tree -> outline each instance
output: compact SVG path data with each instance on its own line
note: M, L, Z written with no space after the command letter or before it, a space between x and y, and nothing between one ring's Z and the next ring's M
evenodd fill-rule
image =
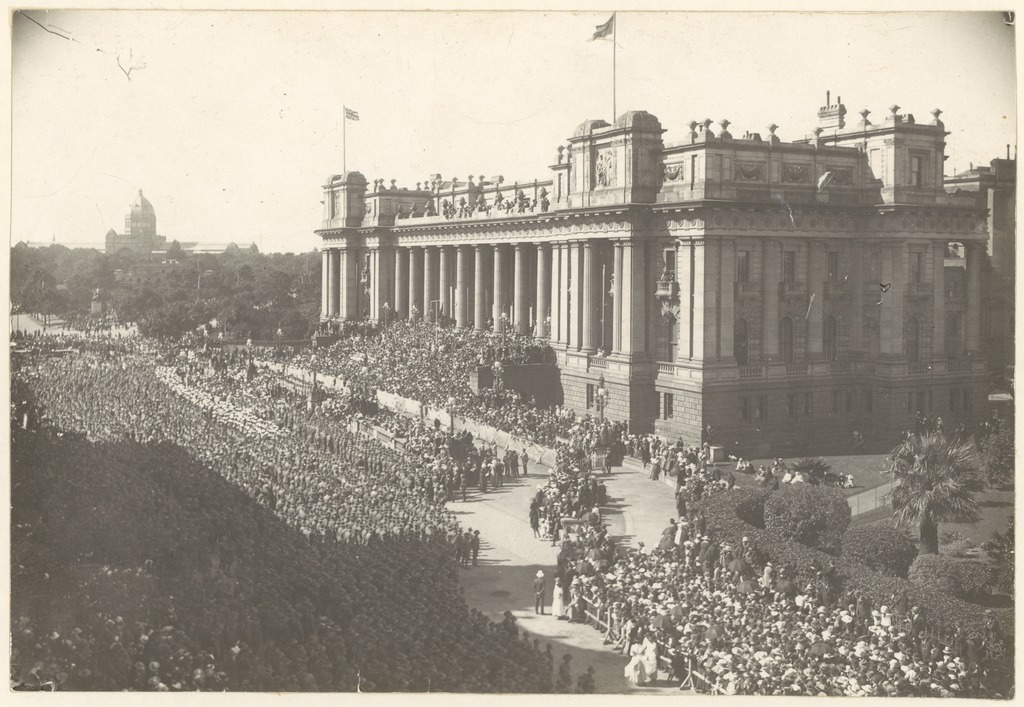
M980 465L986 481L991 486L1004 485L1013 477L1014 465L1014 435L1013 424L1005 419L999 418L994 421L992 431L978 443L978 449Z
M1011 516L1005 533L994 532L991 541L983 545L989 557L990 584L995 590L1012 594L1014 587L1014 575L1015 567L1014 556L1015 552L1014 520Z
M976 481L972 464L972 449L970 443L948 438L938 431L909 437L896 447L887 459L882 473L890 475L895 483L887 496L893 512L892 519L898 525L916 524L920 530L920 554L938 554L939 541L938 528L940 523L975 523L980 519L979 506L975 496Z
M810 547L838 555L843 535L850 521L851 508L839 489L803 484L788 485L769 495L764 506L764 518L765 528Z

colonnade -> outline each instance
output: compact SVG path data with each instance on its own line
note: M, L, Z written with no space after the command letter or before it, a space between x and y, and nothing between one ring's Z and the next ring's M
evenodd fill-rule
M646 350L645 303L641 302L644 285L644 257L636 253L644 247L629 240L590 239L543 243L473 244L453 246L409 245L375 247L326 247L323 252L322 316L349 319L389 320L399 318L436 320L437 316L453 321L455 326L480 331L491 329L546 338L569 349L594 354L600 349L610 353L633 354Z

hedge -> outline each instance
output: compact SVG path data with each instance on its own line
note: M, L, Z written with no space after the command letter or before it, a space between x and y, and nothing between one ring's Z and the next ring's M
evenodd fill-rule
M811 547L833 554L838 554L844 533L850 521L851 511L849 504L838 489L814 486L806 484L795 484L785 486L767 497L764 504L764 524L766 529Z
M964 560L944 555L927 554L919 556L910 568L908 579L912 585L929 586L952 595L968 598L981 592L988 583L989 569L982 563L976 560Z
M905 578L918 552L917 544L907 529L897 527L888 522L859 526L849 529L842 538L841 560L848 563L860 563L885 574Z
M836 558L747 522L758 515L757 506L763 507L769 491L745 488L712 495L695 504L694 512L705 516L708 534L736 546L746 535L765 556L779 566L791 565L795 569L797 582L802 585L814 579L818 567L825 567ZM888 604L893 595L905 591L912 604L921 606L925 610L929 626L951 637L959 627L984 632L985 624L984 609L931 587L912 584L908 581L878 572L859 562L840 558L836 565L843 588L863 592L875 605ZM1012 609L993 609L994 613L1002 626L1014 626Z

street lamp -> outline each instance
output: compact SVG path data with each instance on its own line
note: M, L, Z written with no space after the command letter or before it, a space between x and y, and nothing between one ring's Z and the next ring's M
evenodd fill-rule
M604 412L607 402L608 393L607 392L604 376L602 374L599 379L596 394L595 404L599 413L602 424L604 420Z

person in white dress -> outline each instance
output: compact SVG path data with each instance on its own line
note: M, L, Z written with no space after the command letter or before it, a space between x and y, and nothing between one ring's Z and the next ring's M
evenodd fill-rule
M556 578L553 591L552 606L552 615L557 619L562 621L565 617L565 605L564 592L561 578Z
M642 685L647 681L647 677L643 657L643 648L641 644L633 644L630 650L631 659L624 669L624 675L630 683L637 686Z
M658 648L657 644L652 634L648 633L645 637L641 647L641 657L647 680L653 682L657 680L658 664L657 652Z

